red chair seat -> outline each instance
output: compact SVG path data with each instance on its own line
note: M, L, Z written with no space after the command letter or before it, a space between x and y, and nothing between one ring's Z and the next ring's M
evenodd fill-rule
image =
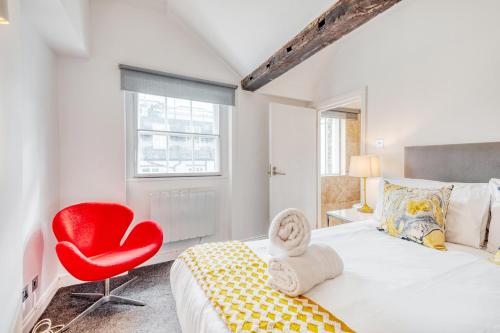
M133 214L131 210L124 206L116 204L98 203L85 203L66 208L57 214L54 219L53 228L59 242L56 246L56 251L63 266L76 278L86 281L94 281L106 279L123 273L132 269L146 261L157 253L163 243L163 234L159 225L153 221L146 221L138 223L131 231L126 240L120 246L120 241L133 219Z
M131 268L135 267L137 261L141 261L142 264L142 258L146 257L149 259L151 253L156 250L154 245L150 245L142 248L123 249L103 254L93 257L89 258L90 262L92 262L95 266L99 267L110 267L118 265L124 269L128 267L127 271Z

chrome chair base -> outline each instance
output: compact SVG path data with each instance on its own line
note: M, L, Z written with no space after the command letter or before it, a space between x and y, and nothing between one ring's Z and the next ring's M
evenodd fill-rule
M140 306L144 306L146 303L139 301L115 295L138 279L135 277L130 280L110 291L110 279L104 280L104 293L72 293L71 295L75 297L81 297L91 299L96 301L89 307L72 320L63 328L61 332L66 330L79 320L84 317L97 308L107 303L113 303L129 305Z

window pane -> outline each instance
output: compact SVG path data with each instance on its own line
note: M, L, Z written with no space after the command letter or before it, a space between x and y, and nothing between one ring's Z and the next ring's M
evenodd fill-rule
M193 173L193 140L192 136L188 135L169 135L168 138L168 173Z
M191 101L182 99L172 98L167 98L167 105L168 131L177 132L185 132L192 133L191 124Z
M194 133L207 134L219 134L219 106L214 104L201 102L192 101L192 129Z
M321 158L321 174L323 175L327 173L326 170L326 162L327 158L326 153L326 120L325 118L321 118L320 125L320 137L321 137L320 141L321 147L320 146Z
M321 174L326 175L339 175L341 171L341 135L344 135L341 131L341 119L325 117L321 119L320 127L321 147L320 151L321 153Z
M219 141L218 137L211 137L195 136L194 141L194 172L219 172L219 153L218 149L219 145Z
M340 120L335 118L327 118L327 132L328 140L327 138L328 156L328 164L327 169L329 174L333 174L337 175L340 174Z
M153 95L133 93L136 97L137 136L136 171L137 175L147 175L203 173L215 173L220 171L220 117L221 111L229 111L229 107L221 105Z
M155 130L166 130L167 128L166 124L165 103L165 98L160 96L149 95L143 94L137 94L138 106L138 129Z
M137 171L138 174L159 174L167 172L167 136L159 134L139 133L138 140L138 148Z

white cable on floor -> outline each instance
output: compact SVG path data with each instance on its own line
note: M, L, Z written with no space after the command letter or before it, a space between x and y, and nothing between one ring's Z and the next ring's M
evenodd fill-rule
M60 325L52 326L52 323L50 319L42 319L35 325L31 332L32 333L55 333L62 332L62 331L65 327L65 325Z

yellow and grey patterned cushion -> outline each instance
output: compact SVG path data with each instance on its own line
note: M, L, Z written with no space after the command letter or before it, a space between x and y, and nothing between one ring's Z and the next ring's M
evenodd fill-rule
M446 250L445 241L445 230L446 216L450 197L453 187L452 185L444 187L440 189L422 189L402 186L393 184L386 182L384 186L384 208L382 214L381 223L379 229L387 233L392 236L411 241L433 248L441 250Z

